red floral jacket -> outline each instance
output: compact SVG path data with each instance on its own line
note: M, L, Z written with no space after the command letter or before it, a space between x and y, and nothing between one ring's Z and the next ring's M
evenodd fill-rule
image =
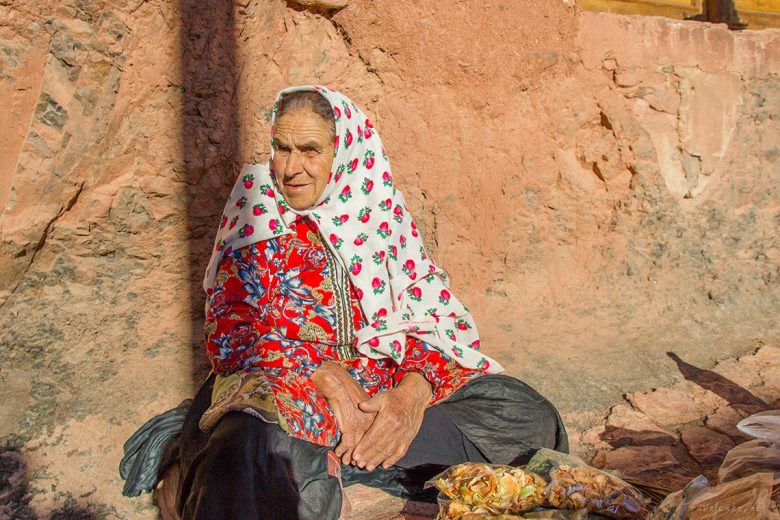
M215 373L223 376L257 370L268 380L276 402L277 410L287 424L289 434L316 444L331 446L337 444L340 435L333 412L309 376L325 360L342 365L370 396L390 388L401 380L405 372L412 371L422 374L433 387L432 405L440 401L483 372L463 368L448 357L418 339L407 338L405 358L400 366L390 359L371 359L360 354L356 348L355 332L366 325L355 291L345 271L324 244L314 224L304 216L292 224L292 233L241 248L226 255L220 265L214 290L210 297L206 320L206 348Z

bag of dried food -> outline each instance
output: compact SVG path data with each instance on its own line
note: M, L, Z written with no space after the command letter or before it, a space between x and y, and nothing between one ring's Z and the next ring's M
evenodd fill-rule
M589 515L586 509L569 510L551 509L547 509L522 514L522 518L527 519L565 520L586 520L596 518L592 515Z
M547 449L540 449L525 467L529 471L537 471L550 480L547 487L545 505L563 509L583 509L616 519L645 519L649 516L648 500L635 488L616 476L589 466L576 457Z
M506 514L493 514L482 508L469 506L457 501L452 500L440 494L439 499L440 510L435 520L521 520L521 516Z
M461 505L466 506L471 512L495 515L518 513L532 509L543 502L546 485L546 481L534 473L510 466L479 463L465 463L452 466L426 483L426 487L434 486L453 501L448 507L463 515ZM451 516L442 518L460 518Z
M586 520L593 517L589 517L586 509L572 510L546 509L542 510L537 508L533 511L515 514L493 514L479 507L472 507L450 499L440 493L438 500L440 511L435 520L513 520L534 519L557 520Z

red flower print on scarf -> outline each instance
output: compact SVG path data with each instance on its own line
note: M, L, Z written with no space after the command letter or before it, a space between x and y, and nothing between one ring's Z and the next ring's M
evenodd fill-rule
M334 247L336 249L340 249L343 243L343 239L341 239L338 235L334 234L330 234L329 239L329 240Z
M374 163L374 152L370 150L367 150L363 161L363 165L369 170L373 167Z
M252 235L254 232L254 227L250 224L245 224L239 231L239 237L241 238L245 238Z

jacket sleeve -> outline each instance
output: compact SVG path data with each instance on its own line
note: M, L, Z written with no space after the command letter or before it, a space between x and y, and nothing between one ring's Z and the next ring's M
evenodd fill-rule
M479 370L465 368L436 349L428 345L422 340L408 336L406 340L406 355L400 366L403 372L418 372L432 385L433 394L429 406L445 399L469 381L484 374Z
M214 291L209 300L204 329L207 354L215 373L225 376L236 372L260 369L274 371L289 369L307 378L320 364L321 360L315 348L308 343L287 340L268 324L269 312L269 289L271 282L270 268L260 247L263 242L238 249L224 256L218 269Z

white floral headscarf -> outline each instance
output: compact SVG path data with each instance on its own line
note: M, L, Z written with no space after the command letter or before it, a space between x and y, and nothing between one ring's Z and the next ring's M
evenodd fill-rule
M308 216L316 222L326 243L348 272L369 325L357 332L358 349L363 355L373 358L389 357L400 363L405 355L405 336L417 337L455 360L462 366L497 373L503 370L497 362L479 352L479 338L473 318L464 305L449 291L446 273L427 255L415 223L405 205L402 194L394 188L389 162L379 136L369 119L351 100L339 93L321 86L301 86L284 89L277 95L272 124L273 128L279 99L285 94L297 91L317 91L329 101L333 109L336 127L335 155L328 184L317 203L305 210L293 210L276 188L276 181L269 165L246 165L235 185L225 208L204 282L206 293L212 294L218 266L222 255L238 248L292 232L288 226L299 215Z

